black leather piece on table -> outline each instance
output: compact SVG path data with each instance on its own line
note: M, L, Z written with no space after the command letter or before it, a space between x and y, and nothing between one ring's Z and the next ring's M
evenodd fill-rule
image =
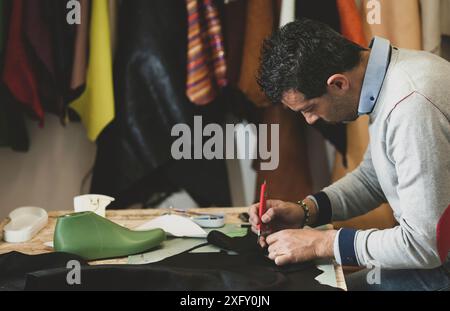
M83 260L71 254L55 253L31 256L22 254L16 252L0 255L0 290L120 290L195 291L250 291L310 290L333 291L338 289L319 284L314 278L321 273L312 262L279 267L266 257L256 244L256 235L250 234L242 238L230 238L217 231L208 236L208 242L230 250L240 251L239 255L230 255L225 252L215 253L183 253L166 259L157 263L141 265L104 265L90 266ZM69 285L66 280L69 271L66 267L67 261L77 259L81 265L81 285Z
M34 272L39 271L43 273L48 270L60 268L64 270L67 275L68 270L66 269L67 263L71 260L77 260L82 265L88 265L81 257L72 254L64 253L52 253L37 255L28 255L17 252L11 252L1 255L0 256L0 291L6 291L23 290L26 288L27 280Z

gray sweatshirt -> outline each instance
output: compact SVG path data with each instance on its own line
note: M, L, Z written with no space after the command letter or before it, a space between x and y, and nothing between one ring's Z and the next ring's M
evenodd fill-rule
M391 56L384 78L370 100L375 100L373 110L369 112L370 120L369 130L370 142L363 161L358 168L337 182L323 190L328 198L333 220L342 220L364 214L385 202L390 204L399 225L392 229L380 230L375 229L358 231L349 229L341 229L335 242L335 258L343 264L367 266L374 265L389 269L432 268L439 266L446 260L450 245L450 63L445 60L427 52L390 48ZM366 73L362 95L365 96L365 88L376 85L367 76L376 74L376 64L371 64ZM320 213L326 204L319 203Z

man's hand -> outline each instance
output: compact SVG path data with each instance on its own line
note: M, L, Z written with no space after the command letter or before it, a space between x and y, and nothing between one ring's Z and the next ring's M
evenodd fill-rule
M266 205L266 213L261 218L262 223L266 224L270 224L271 229L273 232L285 229L290 229L299 228L303 221L303 211L301 207L294 203L286 202L278 200L267 200ZM257 234L258 228L258 224L260 223L259 214L259 203L256 203L249 208L249 221L252 226L252 231ZM261 237L260 243L263 248L266 245L263 237Z
M303 209L298 204L276 200L267 200L266 205L266 212L262 217L261 221L265 224L270 224L271 231L274 232L286 229L298 229L303 224L304 214ZM249 221L252 226L252 231L257 234L258 228L258 224L260 223L259 214L259 202L249 207ZM316 215L316 208L313 202L309 200L307 203L310 207L313 221ZM266 246L265 238L261 237L259 242L262 248Z
M334 256L333 246L337 230L329 230L323 231L312 229L290 229L274 233L266 237L266 241L268 245L269 257L270 259L274 260L277 265L282 265L307 261L318 258L328 258Z

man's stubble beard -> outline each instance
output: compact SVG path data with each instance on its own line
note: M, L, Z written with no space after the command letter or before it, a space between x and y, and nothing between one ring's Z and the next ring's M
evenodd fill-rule
M346 123L354 121L358 118L358 113L357 102L358 102L356 98L350 98L335 98L334 99L331 105L330 116L330 120L324 120L328 123L333 124Z

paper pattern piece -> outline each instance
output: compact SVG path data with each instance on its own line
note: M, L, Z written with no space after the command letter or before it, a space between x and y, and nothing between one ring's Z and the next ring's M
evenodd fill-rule
M146 253L130 256L128 258L128 264L144 264L157 262L169 257L182 253L202 244L206 244L207 242L206 238L172 238L163 242L159 248ZM231 237L241 237L247 235L247 228L242 228L236 224L227 224L223 227L218 229L207 229L206 234L213 230L220 231ZM211 253L216 252L220 252L220 248L212 245L206 245L194 250L191 252Z
M161 228L169 235L177 237L206 238L207 234L201 227L191 220L189 218L177 215L163 215L155 218L134 229L138 231L148 230L156 228Z

